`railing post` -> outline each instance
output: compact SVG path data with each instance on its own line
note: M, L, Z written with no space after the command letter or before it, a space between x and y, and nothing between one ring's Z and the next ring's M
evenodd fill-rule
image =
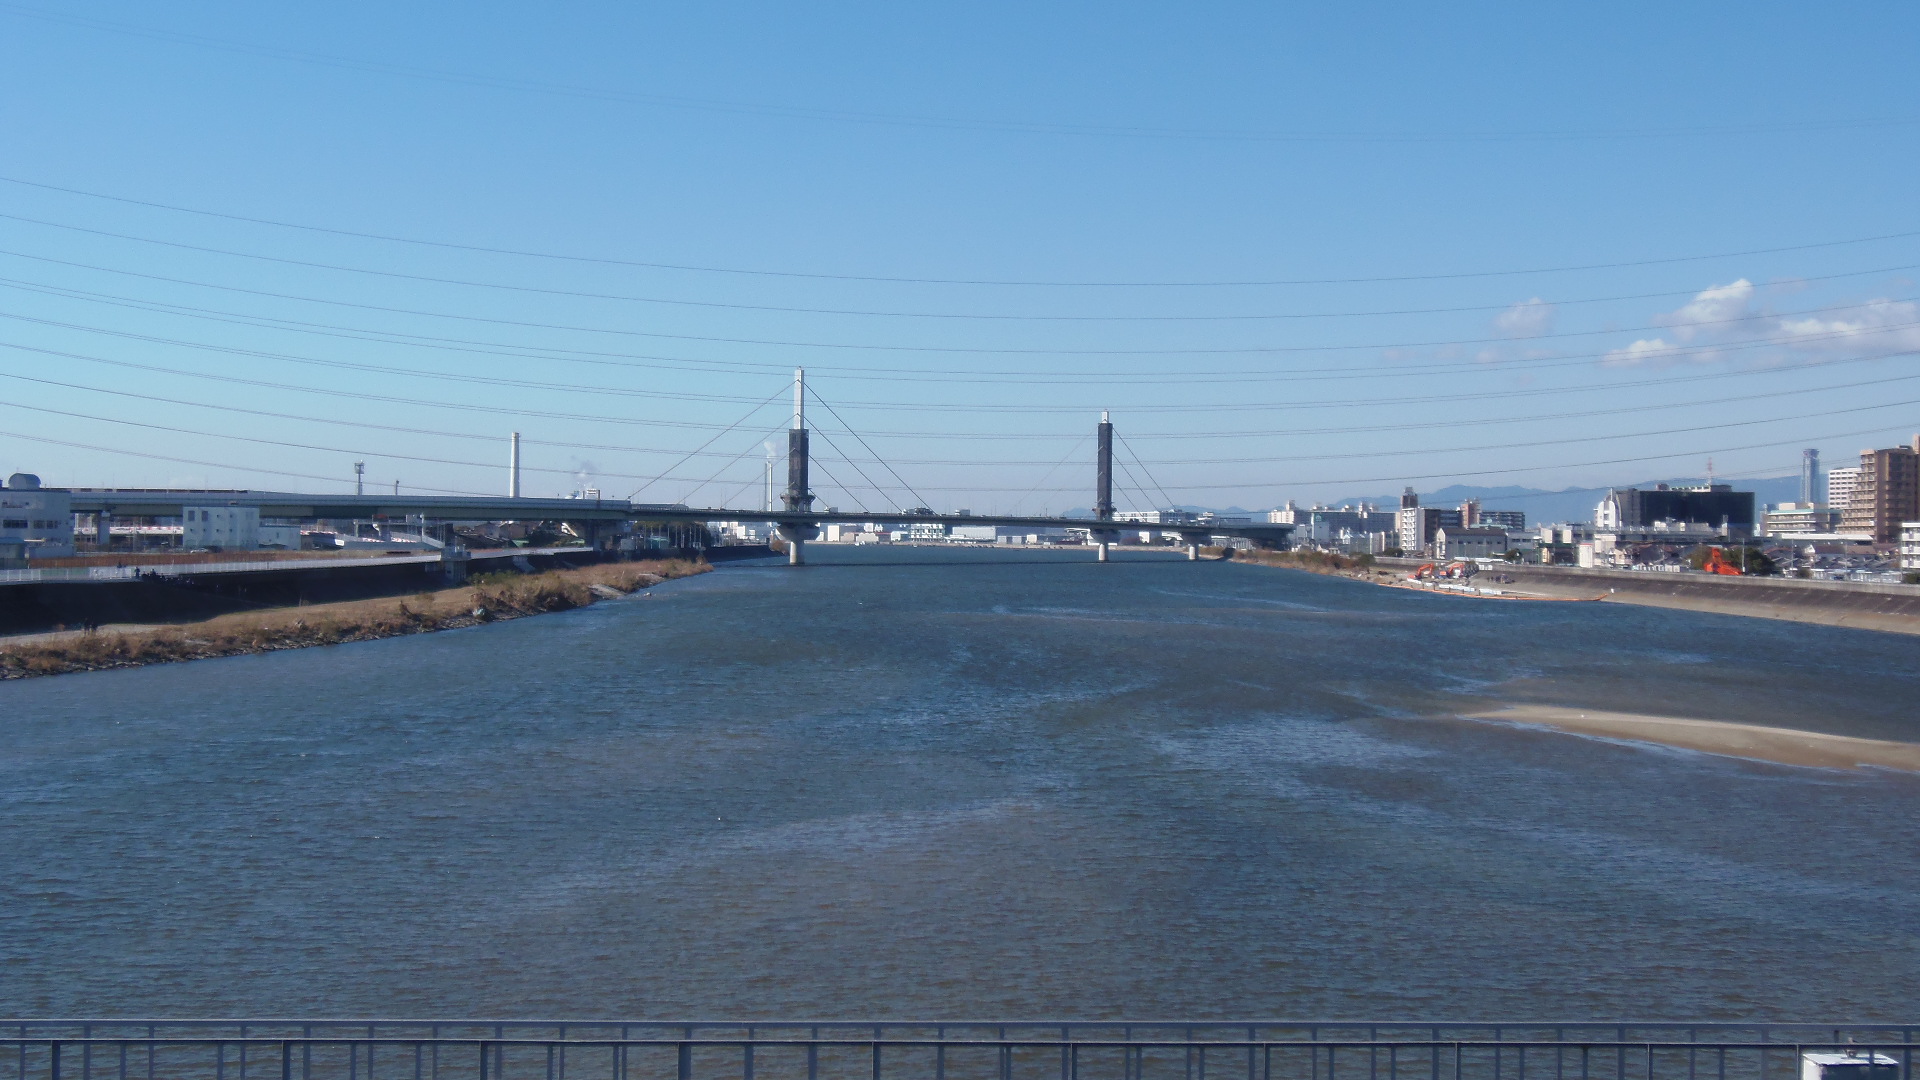
M489 1080L490 1066L490 1046L484 1039L479 1042L479 1080Z
M291 1041L282 1041L281 1046L281 1080L292 1080L292 1066L293 1056L292 1051L293 1047Z
M687 1042L678 1043L678 1061L677 1074L678 1080L691 1080L692 1074L692 1044Z
M871 1080L880 1080L882 1069L882 1043L876 1039L871 1045Z
M50 1044L50 1067L49 1074L50 1080L60 1080L61 1054L61 1044L56 1040Z

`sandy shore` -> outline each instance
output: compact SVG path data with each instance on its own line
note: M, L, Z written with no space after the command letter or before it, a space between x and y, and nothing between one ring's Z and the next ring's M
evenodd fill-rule
M1564 732L1660 744L1708 753L1799 766L1834 768L1855 768L1866 766L1920 772L1920 744L1858 738L1806 731L1729 722L1619 713L1522 704L1491 712L1468 714L1468 718L1543 727Z

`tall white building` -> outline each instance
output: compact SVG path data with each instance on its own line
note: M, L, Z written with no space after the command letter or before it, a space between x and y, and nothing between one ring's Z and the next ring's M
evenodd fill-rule
M1851 506L1861 471L1858 466L1830 469L1827 474L1827 495L1826 504L1828 508L1843 514Z

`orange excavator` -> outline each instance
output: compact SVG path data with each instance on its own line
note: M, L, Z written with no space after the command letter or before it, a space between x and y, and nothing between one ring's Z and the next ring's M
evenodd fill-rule
M1722 549L1718 547L1710 547L1706 558L1702 566L1702 570L1708 573L1726 576L1744 576L1744 571L1733 563L1727 560Z
M1415 570L1407 579L1416 581L1446 578L1467 578L1475 571L1471 564L1463 561L1455 561L1442 568L1438 567L1436 563L1426 563Z

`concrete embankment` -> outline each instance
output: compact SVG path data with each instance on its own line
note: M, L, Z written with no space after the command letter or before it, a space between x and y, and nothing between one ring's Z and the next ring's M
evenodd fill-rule
M1493 587L1547 597L1587 599L1920 635L1920 586L1819 581L1772 577L1724 577L1699 573L1669 573L1518 565L1484 573L1476 577L1475 584L1489 585L1495 575L1513 580ZM1379 567L1402 576L1420 564L1417 560L1379 560Z
M469 585L415 593L402 599L361 600L230 614L204 621L160 626L125 626L102 631L70 631L0 639L0 680L294 649L452 629L576 608L711 569L708 563L674 559L600 565L532 573L488 575Z
M618 557L581 548L479 550L459 564L457 576L439 556L398 553L359 558L290 557L246 560L244 555L173 558L134 556L86 561L81 567L61 565L39 580L9 581L0 574L0 635L44 632L73 627L193 622L241 612L417 594L459 584L467 573L479 575L502 571L527 573L596 565ZM711 548L707 561L770 555L766 547ZM660 557L685 553L659 552Z

